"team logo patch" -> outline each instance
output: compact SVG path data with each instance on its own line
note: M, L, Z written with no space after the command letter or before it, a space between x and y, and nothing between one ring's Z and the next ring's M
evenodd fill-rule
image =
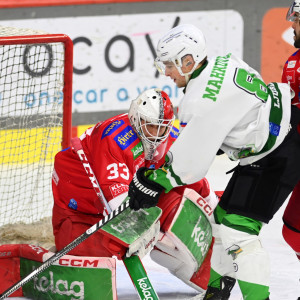
M286 74L286 78L288 82L293 83L295 82L295 71L287 71Z
M179 129L175 128L177 127L172 127L171 131L170 132L171 137L175 138L176 140L179 135Z
M124 150L135 141L138 137L131 126L128 126L117 135L114 138L115 141L122 150Z
M52 178L55 184L58 185L59 179L59 177L55 169L53 169Z
M134 170L136 171L145 163L145 159L144 156L140 156L135 160L134 161Z
M185 122L180 122L180 127L182 128L186 127L187 123Z
M280 131L280 125L276 124L272 122L270 122L269 125L269 130L271 135L278 136Z
M117 120L113 122L106 127L103 132L101 139L105 138L105 137L110 135L123 125L125 122L122 120Z
M72 198L73 199L70 199L68 206L70 208L74 210L77 210L78 207L77 202L76 200Z
M116 184L109 186L109 188L113 197L115 197L128 191L129 188L128 185L127 185L120 183L116 183Z
M287 67L288 68L294 68L296 64L296 61L289 61Z
M143 153L143 146L141 142L139 142L135 147L130 150L132 151L134 160Z

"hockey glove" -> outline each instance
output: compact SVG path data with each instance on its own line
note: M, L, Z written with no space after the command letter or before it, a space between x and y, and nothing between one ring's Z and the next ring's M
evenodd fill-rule
M130 197L129 204L131 209L138 210L142 208L147 208L156 206L158 202L160 196L164 189L161 185L153 181L148 179L146 175L147 171L153 172L152 171L145 167L141 167L143 168L138 169L131 182L129 186L128 196Z

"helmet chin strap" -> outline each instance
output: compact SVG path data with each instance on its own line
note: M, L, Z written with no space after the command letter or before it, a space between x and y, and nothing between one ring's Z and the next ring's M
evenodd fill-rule
M185 80L187 85L188 81L189 83L190 78L188 74L184 74Z

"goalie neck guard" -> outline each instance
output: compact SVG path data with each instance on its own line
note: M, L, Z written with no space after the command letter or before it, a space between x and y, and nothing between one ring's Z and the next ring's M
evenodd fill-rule
M157 147L161 144L168 138L173 122L175 118L171 101L165 92L159 89L149 89L139 95L137 99L133 100L130 107L128 116L129 116L130 123L141 139L143 146L146 160L153 160L155 157Z

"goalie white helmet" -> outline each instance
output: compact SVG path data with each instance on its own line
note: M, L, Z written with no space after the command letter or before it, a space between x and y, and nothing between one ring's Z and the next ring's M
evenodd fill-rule
M157 48L157 58L155 59L155 63L156 67L161 74L165 74L165 62L171 62L175 65L179 72L182 76L191 74L195 70L198 65L207 55L206 45L206 41L202 31L195 26L191 24L184 24L173 28L169 31L159 40ZM183 73L181 68L182 66L182 58L188 54L192 56L195 62L193 69L187 73Z
M149 89L140 94L137 99L133 100L130 107L128 115L129 117L130 123L141 139L145 154L145 159L150 160L154 159L157 147L168 138L173 122L175 118L171 101L166 93L159 89Z
M295 0L290 7L287 14L286 19L286 20L294 22L295 21L298 19L299 19L300 9L300 0Z

